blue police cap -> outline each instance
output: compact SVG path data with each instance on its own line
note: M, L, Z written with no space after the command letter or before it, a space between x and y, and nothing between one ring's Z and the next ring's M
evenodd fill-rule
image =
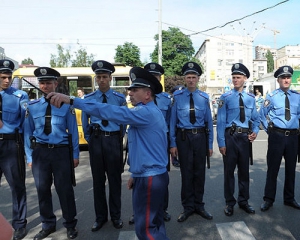
M98 60L94 62L91 67L92 67L92 69L96 74L99 73L110 73L110 74L114 72L115 72L115 67L110 63L106 61L102 60Z
M164 73L164 68L159 64L151 62L151 63L146 64L144 67L144 69L153 74L158 75L163 75Z
M250 73L246 66L241 63L237 63L233 64L233 65L231 69L232 73L232 75L243 75L247 77L248 78L250 77Z
M292 76L293 74L293 68L289 66L286 65L284 66L279 67L277 71L274 73L274 77L277 78L284 75L287 76Z
M137 88L145 88L145 87L149 88L156 94L161 93L162 91L162 86L158 79L152 74L146 70L140 67L133 67L130 71L130 73L129 74L132 81L132 83L129 87L128 89Z
M47 67L40 67L36 69L35 68L34 74L38 79L40 81L46 80L50 79L57 80L58 77L60 77L60 73L54 69Z
M197 63L193 62L187 62L182 68L182 74L184 75L193 73L191 74L197 74L199 77L202 73L202 70L200 66Z
M5 59L1 60L0 61L0 73L12 73L14 69L14 64L11 60Z

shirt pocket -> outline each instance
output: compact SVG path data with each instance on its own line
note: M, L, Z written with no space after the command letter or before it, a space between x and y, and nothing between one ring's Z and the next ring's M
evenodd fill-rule
M2 119L5 121L10 122L11 122L11 123L16 121L20 118L19 115L19 109L8 108L6 109L7 108L3 109Z
M201 106L195 106L195 115L198 119L198 117L203 118L205 113L205 107Z
M51 124L54 125L65 125L66 120L65 113L66 112L58 111L54 111L57 109L52 109L52 115Z

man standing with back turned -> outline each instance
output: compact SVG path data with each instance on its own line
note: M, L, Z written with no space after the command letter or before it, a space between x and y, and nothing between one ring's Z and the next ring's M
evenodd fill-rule
M293 74L293 69L289 66L282 66L273 74L279 84L279 88L267 95L263 105L260 109L260 114L261 122L268 135L267 168L268 167L264 194L263 198L264 202L261 206L261 211L266 211L272 206L275 199L277 183L277 178L283 156L285 160L285 177L283 197L284 197L284 204L294 208L300 210L300 206L295 199L294 189L295 187L295 176L297 157L299 126L300 102L300 96L298 92L290 90L291 82L291 78Z

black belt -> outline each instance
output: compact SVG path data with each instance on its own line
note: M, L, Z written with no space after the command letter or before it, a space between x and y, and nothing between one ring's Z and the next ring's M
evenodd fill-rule
M182 131L183 132L196 134L200 133L204 133L205 132L205 128L203 127L204 128L200 128L186 129L178 128L178 131Z
M249 132L249 128L246 128L236 127L234 132L239 133L248 133ZM227 127L229 128L226 128L226 130L231 131L231 127Z
M115 131L109 132L100 130L100 132L99 130L100 135L110 136L115 135L119 135L120 133L120 131Z
M282 133L286 136L293 135L297 135L299 134L299 130L297 129L284 129L276 127L271 128L271 131L273 131L277 132Z
M69 145L67 144L47 144L35 143L34 147L37 148L37 147L44 148L58 148L69 147Z
M15 140L16 138L16 134L4 134L0 133L0 140Z

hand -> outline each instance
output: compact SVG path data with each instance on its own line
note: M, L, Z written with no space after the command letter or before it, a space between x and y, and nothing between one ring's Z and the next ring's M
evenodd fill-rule
M79 159L74 159L74 168L76 168L79 164Z
M127 183L127 186L130 191L133 187L134 183L134 179L131 177L130 177Z
M27 165L31 168L32 167L32 163L28 163Z
M226 156L226 147L223 147L219 148L219 150L222 155Z
M210 157L211 157L213 153L213 149L209 149L209 151Z
M177 157L178 156L178 152L177 147L174 147L170 148L170 153L172 157Z
M257 134L253 132L254 133L249 134L248 137L249 141L252 142L256 139L257 135Z
M52 92L50 93L45 97L48 99L50 99L50 103L55 106L55 107L60 108L62 103L64 103L69 104L70 102L70 97L66 95L60 93Z
M2 128L3 127L3 123L0 119L0 128Z

